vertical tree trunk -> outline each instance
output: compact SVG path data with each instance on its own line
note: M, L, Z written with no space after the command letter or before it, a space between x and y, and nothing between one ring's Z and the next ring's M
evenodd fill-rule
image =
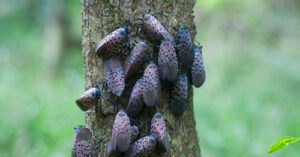
M98 57L94 51L96 44L106 35L112 31L126 19L136 17L140 17L148 11L151 0L82 0L82 42L84 63L85 83L85 88L87 89L94 86L99 82L104 81L104 77L102 73L102 60ZM169 154L156 154L152 156L193 156L200 157L200 151L197 133L196 131L193 107L193 93L192 86L189 84L189 94L187 111L179 117L175 117L169 110L164 115L165 119L170 123L167 127L169 137L169 141L171 150ZM103 157L105 154L105 149L106 143L110 140L114 116L113 107L114 106L100 99L100 105L86 112L86 122L88 127L92 130L95 141L101 139L101 142L99 146L99 156ZM193 19L193 9L195 2L194 0L167 0L163 1L159 0L154 0L152 11L153 13L157 9L164 12L164 14L168 14L170 18L163 16L159 17L160 21L166 24L175 24L175 19L181 19L186 23L190 30L192 38L193 40L196 34L195 25ZM162 96L161 107L156 108L161 111L168 103L169 91L163 89ZM121 98L117 98L106 92L102 94L112 99L118 101L125 107L127 103L128 98L122 98L130 96L124 96ZM139 119L140 126L147 126L140 124L148 119ZM168 85L162 84L162 89Z

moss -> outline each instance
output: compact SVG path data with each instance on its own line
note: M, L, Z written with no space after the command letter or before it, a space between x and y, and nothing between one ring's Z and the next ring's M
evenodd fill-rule
M192 142L189 146L189 147L192 151L195 147L195 144L193 143Z
M166 11L166 9L171 10L169 8L171 7L169 7L173 2L173 0L161 0L161 3L163 3L163 7Z
M94 136L99 139L107 138L106 137L106 135L105 135L103 130L100 129L99 131L95 132L95 135Z
M94 44L96 44L97 41L95 37L92 37L91 42Z
M181 136L177 136L177 138L176 138L172 141L172 145L176 147L177 148L181 146L182 144L181 140Z
M172 140L171 136L168 134L167 133L168 137L168 141L171 142Z

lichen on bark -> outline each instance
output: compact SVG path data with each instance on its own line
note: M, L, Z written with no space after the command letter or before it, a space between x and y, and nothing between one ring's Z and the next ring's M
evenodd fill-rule
M104 77L102 73L102 59L98 57L94 51L94 48L99 41L106 35L115 29L126 19L137 17L141 17L143 13L148 11L151 0L82 0L82 50L84 66L85 89L91 88L101 81L104 81ZM188 96L188 106L186 112L179 117L175 117L169 110L164 115L165 119L170 123L167 125L169 141L171 150L169 154L162 154L156 151L153 156L167 156L165 157L185 156L189 157L191 156L200 157L200 150L198 138L195 126L195 123L193 107L193 90L191 85L189 85ZM100 100L99 105L91 109L86 112L86 123L93 133L94 143L101 138L101 142L97 150L99 151L98 156L105 156L105 149L106 143L110 140L114 116L113 105L102 100ZM195 2L194 0L154 0L154 4L152 10L153 13L157 10L162 11L166 16L159 16L158 19L165 24L176 25L179 19L183 20L186 23L190 30L192 39L194 39L196 32L194 21L193 10ZM168 103L169 94L169 90L162 90L161 97L160 106L156 107L153 112L156 110L162 111ZM127 103L128 98L123 97L119 98L113 97L110 93L104 92L104 96L108 97L113 100L120 102L124 107ZM139 120L141 126L144 126L144 122L143 115ZM162 82L162 89L168 85ZM147 128L146 126L142 132L146 132Z

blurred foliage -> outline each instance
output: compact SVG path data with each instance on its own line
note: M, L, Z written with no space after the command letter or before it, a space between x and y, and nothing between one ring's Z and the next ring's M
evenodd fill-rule
M48 0L37 1L32 0L16 1L1 0L0 11L0 68L0 129L2 130L0 134L0 157L13 156L70 156L71 146L73 134L73 126L84 123L84 114L75 106L74 101L81 93L84 89L83 71L83 67L81 51L81 44L65 48L59 66L54 74L48 72L52 69L47 68L47 59L44 51L45 42L45 28L53 22L51 19L57 8L51 6ZM59 6L65 4L62 11L67 18L70 27L66 28L70 31L73 38L81 40L81 16L80 11L81 7L79 2L69 0L63 1L56 0ZM60 22L65 28L66 19Z
M203 53L207 76L205 84L199 89L195 89L194 101L197 125L203 157L238 156L257 157L266 156L269 145L275 140L283 136L292 136L299 137L300 129L300 121L299 117L300 109L300 75L299 71L300 67L300 31L299 27L300 23L300 9L299 1L294 0L270 0L266 1L256 0L247 1L227 0L217 0L213 3L208 0L200 0L195 9L195 21L198 29L196 39L204 44ZM271 156L300 156L300 144L296 143L288 148L271 154Z
M300 52L300 34L299 25L300 3L296 0L253 0L249 1L229 0L198 0L195 9L195 20L197 27L197 34L196 39L204 45L203 52L207 75L206 83L194 92L195 113L202 152L203 157L236 156L258 157L267 155L268 148L273 141L283 136L292 136L299 137L300 129L299 109L300 101ZM81 49L81 27L80 2L68 0L28 0L18 1L0 0L0 68L0 130L0 156L70 156L73 133L73 126L84 123L84 114L75 106L74 101L84 89L83 68ZM298 142L288 148L271 154L273 156L300 156L300 146ZM53 57L56 52L44 50L55 42L50 35L54 32L61 32L62 41L57 43L60 47L58 57ZM57 60L54 68L50 65L49 60Z

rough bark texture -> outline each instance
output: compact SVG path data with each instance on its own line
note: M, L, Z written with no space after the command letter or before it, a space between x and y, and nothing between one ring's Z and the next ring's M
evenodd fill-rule
M104 77L102 73L102 59L98 57L94 51L94 48L99 41L118 26L126 19L136 17L141 17L143 13L149 12L148 11L151 0L82 0L82 42L84 63L85 83L85 89L95 86L99 82L104 81ZM189 94L187 111L181 117L176 117L169 111L163 114L169 123L167 126L169 137L169 141L171 150L169 154L161 154L157 151L153 156L176 156L200 157L200 151L197 133L196 131L193 107L193 93L192 86L189 85ZM100 100L99 104L96 108L91 109L86 112L86 122L88 127L93 131L94 141L101 139L98 156L104 157L106 143L110 140L114 116L113 105L108 103L103 100ZM190 30L192 38L193 40L196 34L195 25L193 19L193 9L195 2L194 0L154 0L152 12L159 10L170 17L162 16L157 17L162 23L176 25L177 23L176 19L181 19L186 23ZM142 134L146 134L148 127L145 123L149 116L157 110L161 111L168 105L169 92L167 83L162 83L162 91L161 95L160 106L152 109L147 108L142 110L143 114L139 120L139 125L142 130ZM126 107L129 95L118 98L106 92L102 93L111 99L119 102L124 108Z

